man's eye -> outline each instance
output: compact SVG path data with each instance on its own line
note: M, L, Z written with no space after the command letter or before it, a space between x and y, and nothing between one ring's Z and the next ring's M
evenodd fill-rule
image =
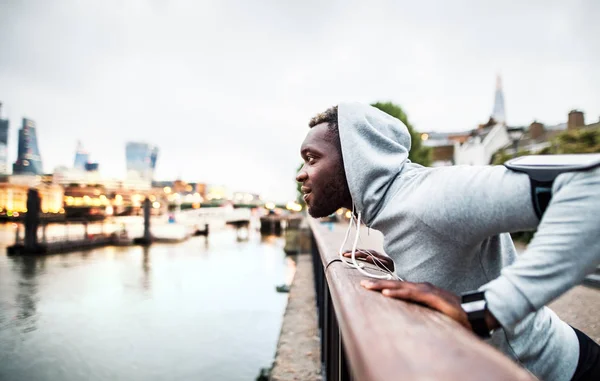
M311 156L307 157L307 161L310 165L311 164L314 162L315 158L313 157L309 157Z

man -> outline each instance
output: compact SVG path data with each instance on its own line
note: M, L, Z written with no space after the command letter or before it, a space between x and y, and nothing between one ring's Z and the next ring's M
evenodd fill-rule
M489 342L543 380L600 380L600 347L585 335L563 322L545 305L578 283L600 263L600 169L560 175L553 183L553 199L540 222L533 210L529 177L500 166L426 168L407 160L411 144L409 132L402 122L371 106L347 102L314 117L301 148L304 165L297 175L310 215L323 218L343 206L361 214L365 224L384 233L384 251L395 261L395 273L408 282L364 280L362 285L390 297L423 303L446 314L469 329L474 329L456 294L483 290L486 304L484 330L495 329ZM525 253L518 257L509 233L538 227L538 231Z

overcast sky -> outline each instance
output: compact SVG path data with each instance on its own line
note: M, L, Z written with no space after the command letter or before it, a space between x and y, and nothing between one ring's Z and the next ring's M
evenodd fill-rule
M124 146L127 140L147 141L160 147L156 178L186 180L228 185L235 190L259 192L269 199L285 200L295 197L294 174L300 161L299 148L312 115L343 100L372 101L391 100L401 105L419 131L463 131L487 120L492 110L496 73L503 77L508 124L527 125L536 119L549 124L564 122L568 111L576 107L586 112L586 121L598 120L600 112L600 1L531 1L329 1L323 0L273 1L76 0L0 0L0 99L11 124L9 148L11 163L16 157L17 129L23 115L36 121L44 169L51 172L57 165L72 165L77 140L81 140L107 176L125 176Z

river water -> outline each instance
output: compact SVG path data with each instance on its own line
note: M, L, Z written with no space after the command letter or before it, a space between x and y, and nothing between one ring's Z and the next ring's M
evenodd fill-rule
M13 242L14 228L4 224L0 230L0 380L18 381L45 380L254 380L262 367L271 366L288 294L275 293L275 286L289 281L293 272L293 263L284 256L282 239L272 238L263 239L253 230L248 241L239 242L233 229L212 230L208 240L203 237L196 237L179 244L156 244L148 248L136 247L108 247L84 252L36 257L7 257L5 247Z

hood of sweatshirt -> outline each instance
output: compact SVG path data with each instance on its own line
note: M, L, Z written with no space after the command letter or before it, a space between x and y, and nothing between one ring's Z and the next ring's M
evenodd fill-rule
M381 210L395 180L409 161L408 156L411 146L411 136L405 124L398 119L372 106L360 103L353 102L338 104L338 121L343 160L347 180L356 212L361 212L363 221L369 226Z

